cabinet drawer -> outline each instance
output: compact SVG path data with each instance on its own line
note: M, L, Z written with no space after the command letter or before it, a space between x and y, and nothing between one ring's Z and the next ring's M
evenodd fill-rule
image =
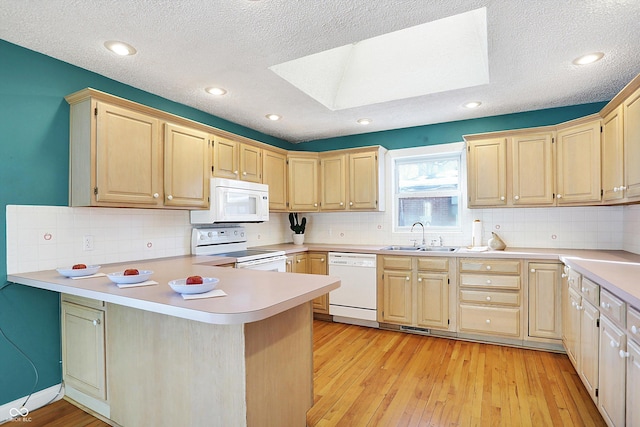
M567 280L570 287L579 292L581 287L582 277L580 274L575 272L574 270L568 269L568 273L567 274L568 276Z
M464 289L460 291L460 302L465 303L474 303L492 305L499 305L520 306L520 294L512 292L479 291Z
M627 329L630 338L639 343L640 343L640 312L637 310L629 306L626 313L626 319Z
M105 306L104 301L97 300L73 295L65 294L61 294L61 302L68 302L87 307L90 307L104 310Z
M460 304L460 332L475 332L514 337L520 336L520 308L501 308L491 307L473 306Z
M623 327L626 325L626 303L602 288L600 296L600 309L601 313L607 316L611 320Z
M520 289L520 276L506 276L478 274L460 274L460 286L469 287L495 288L504 289L513 289L515 290Z
M429 270L448 271L449 267L449 259L440 257L417 257L417 266L418 270Z
M584 277L583 276L580 291L583 297L596 306L599 306L599 285Z
M412 268L412 258L407 256L383 256L382 259L383 269L390 269L411 270Z
M518 260L497 260L475 259L464 259L460 261L460 272L485 272L505 274L520 274L521 270L521 262Z

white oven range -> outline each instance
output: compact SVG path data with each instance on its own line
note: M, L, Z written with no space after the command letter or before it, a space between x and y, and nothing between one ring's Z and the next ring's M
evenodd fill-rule
M235 258L235 267L255 270L284 272L286 269L286 257L284 251L247 249L246 234L244 227L240 226L227 226L196 228L192 229L192 255L211 255Z

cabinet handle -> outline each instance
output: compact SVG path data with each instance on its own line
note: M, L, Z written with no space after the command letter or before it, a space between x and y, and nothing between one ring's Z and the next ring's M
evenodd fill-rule
M343 206L344 204L344 202L340 202L340 204L338 205Z
M537 271L533 268L531 269L530 270L531 273L535 273Z
M619 188L617 187L613 187L613 192L618 192L619 190Z
M353 202L349 202L349 205L352 206L353 206Z
M601 301L601 307L605 309L610 309L610 304L603 301L602 303Z
M317 207L319 205L316 203L314 203L314 207Z
M625 358L629 357L629 352L626 352L621 349L619 352L620 359L621 358Z
M291 265L291 261L287 261L285 262L289 265Z
M325 259L323 258L320 259L321 262L325 262Z
M611 340L610 343L609 343L612 348L616 348L620 347L620 344L616 342L613 340Z
M247 175L247 172L243 172L242 175L245 176Z
M558 199L562 198L562 196L563 195L559 194L556 196Z
M488 318L486 321L486 324L490 324L491 322L490 318L489 320Z
M516 195L515 197L514 195L514 200L516 200L516 201L520 199L520 197Z
M561 274L561 278L566 278L567 276L567 274L563 273Z
M580 309L581 311L583 307L581 305L577 305L577 303L575 306L576 310L580 311Z
M233 173L236 175L238 175L238 171L236 169Z
M173 200L173 196L172 195L168 195L167 198L169 200Z
M491 266L487 265L489 266L486 266L486 270L491 270Z
M302 261L300 260L296 260L297 263L300 263Z
M491 301L491 297L489 296L487 296L486 299L487 301Z
M100 322L101 324L100 319L94 319L92 322L93 325L96 326L100 324Z
M500 198L501 201L504 201L505 199L504 195L503 197L502 195Z
M628 188L625 186L620 186L619 189L621 191L625 190Z
M406 278L406 281L409 281L410 279L410 278L408 275Z
M486 283L489 284L491 284L493 282L489 279L487 279Z
M154 193L153 196L153 198L159 198L159 194L158 193Z
M422 277L418 278L418 282L422 282L422 278L420 278Z
M637 334L638 333L638 329L634 324L632 327L631 325L631 330L633 334Z
M584 293L589 294L590 292L588 288L582 287L581 290Z

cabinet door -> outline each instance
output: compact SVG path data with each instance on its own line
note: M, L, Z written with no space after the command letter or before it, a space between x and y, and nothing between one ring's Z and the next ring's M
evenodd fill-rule
M625 426L625 418L626 364L620 353L624 356L626 349L626 335L611 322L608 318L603 316L600 320L599 386L598 407L608 425L613 426Z
M412 323L412 282L411 278L412 274L411 270L403 271L384 270L383 275L383 309L382 318L383 322L408 325Z
M635 342L630 340L627 344L628 352L626 387L626 426L636 426L640 425L640 347Z
M263 183L269 186L269 210L283 212L287 210L287 162L286 155L268 150L263 150Z
M209 204L209 191L210 175L209 171L210 145L209 133L171 124L165 124L165 145L164 178L165 199L164 204L168 206L195 207L207 208Z
M248 144L240 144L239 153L240 170L239 179L246 181L260 183L262 182L262 149Z
M581 370L578 368L580 347L579 345L581 321L581 296L573 289L571 289L567 284L567 300L564 302L565 306L566 314L563 318L564 342L565 349L569 358L578 372Z
M468 181L469 207L490 206L506 206L506 138L499 138L497 139L478 141L472 141L468 143Z
M637 166L640 165L640 89L639 89L624 101L624 149L626 185L626 197L635 199L640 197L640 168Z
M238 142L230 139L216 136L214 139L213 162L213 176L222 178L239 179L239 167Z
M579 342L580 347L579 354L579 374L588 392L595 403L597 403L596 391L598 387L599 331L598 325L599 319L599 310L582 298L581 315L580 337Z
M449 283L448 274L444 273L423 273L419 272L417 275L417 290L416 294L417 298L417 325L422 327L447 329L449 325Z
M354 153L349 154L349 192L348 197L350 210L373 210L378 208L378 162L377 151L372 152Z
M598 202L600 201L601 186L600 173L601 162L600 157L600 120L567 128L557 132L557 205L564 204Z
M106 389L105 341L104 330L104 311L80 306L63 302L61 315L62 323L62 342L63 376L65 382L74 388L98 399L106 400L107 395Z
M602 146L602 178L603 200L606 201L618 200L624 198L624 162L623 139L623 106L621 105L603 119Z
M561 279L561 264L529 263L528 290L529 288L529 336L534 337L553 339L561 339L561 288L562 284Z
M96 202L102 202L124 204L143 204L153 206L162 206L162 163L159 121L150 116L104 103L97 102L95 178L94 194Z
M308 265L310 274L316 274L327 275L327 252L308 252ZM313 299L313 312L318 313L329 314L329 293Z
M512 162L512 205L554 205L554 166L552 136L551 132L542 134L522 135L511 138Z
M347 172L346 166L347 154L338 154L336 155L321 155L320 162L320 206L321 210L346 210L346 204Z
M295 256L290 255L292 256L286 256L285 271L290 273L295 271L294 270Z
M308 265L308 258L307 253L303 253L295 255L292 269L294 273L307 273L309 272Z
M288 169L289 205L289 210L294 212L311 211L318 211L318 192L317 188L318 176L318 160L313 157L288 157Z

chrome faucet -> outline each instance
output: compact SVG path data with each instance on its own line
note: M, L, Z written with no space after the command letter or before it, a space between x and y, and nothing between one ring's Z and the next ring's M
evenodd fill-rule
M412 226L410 232L413 232L413 230L416 225L420 225L422 228L422 241L421 245L424 246L426 245L425 237L424 232L424 227L423 223L419 222L415 222Z

